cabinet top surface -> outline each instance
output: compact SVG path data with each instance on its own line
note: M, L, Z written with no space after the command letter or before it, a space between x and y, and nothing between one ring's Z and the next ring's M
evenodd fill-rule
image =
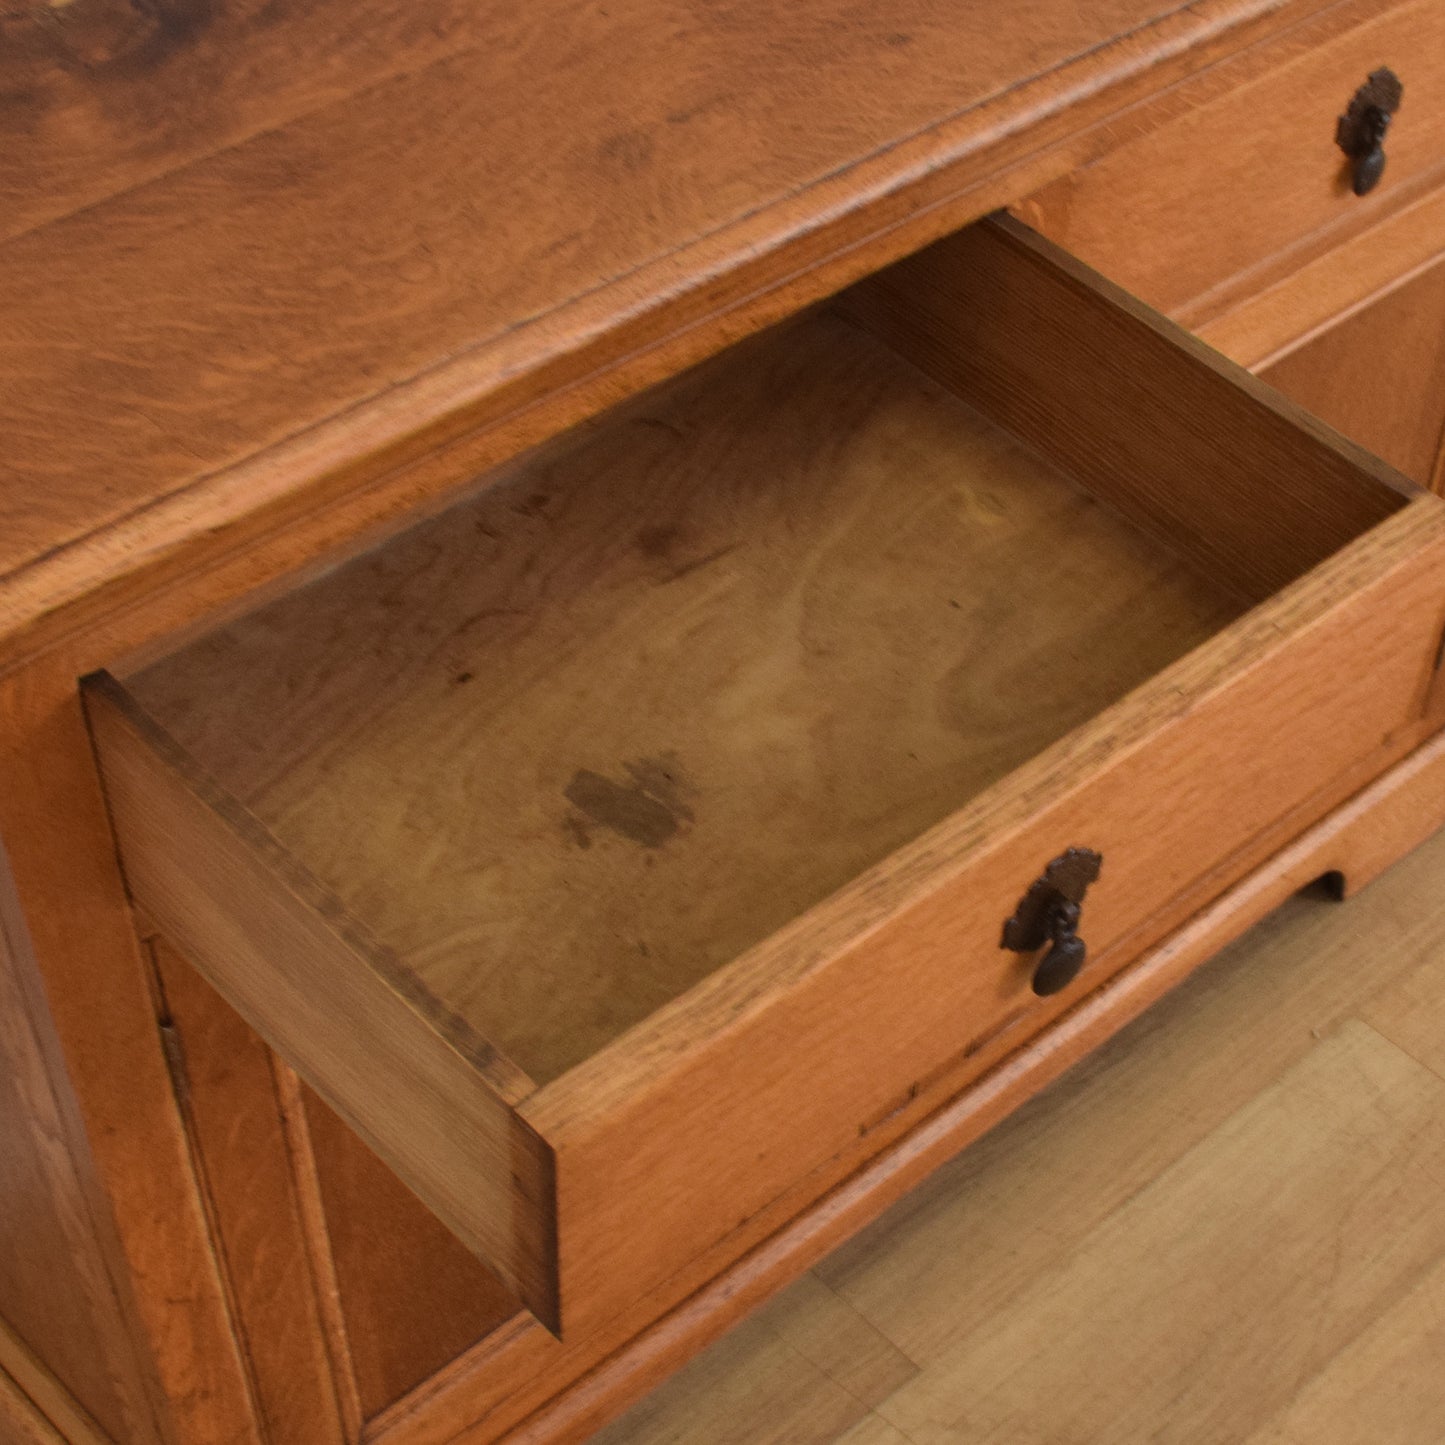
M515 407L557 386L559 358L574 358L574 376L638 344L640 315L656 337L677 328L686 296L695 322L947 196L929 182L953 166L959 194L1005 152L1056 140L1084 99L1239 43L1257 22L1322 8L1299 0L1012 0L901 0L885 7L848 0L539 0L535 3L277 3L273 0L55 0L0 16L0 194L0 415L6 440L0 489L0 634L15 633L74 594L122 576L149 548L178 547L378 457L400 436L475 424L487 399Z

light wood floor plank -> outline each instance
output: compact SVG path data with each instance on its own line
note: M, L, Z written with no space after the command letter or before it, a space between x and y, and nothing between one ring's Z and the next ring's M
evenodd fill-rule
M809 1274L673 1378L619 1422L595 1437L595 1445L668 1445L672 1442L706 1441L710 1445L830 1445L917 1372L917 1367L819 1280Z
M1407 970L1388 969L1382 978L1376 972L1377 951L1368 933L1360 932L1361 966L1377 979L1377 990L1361 1009L1361 1017L1440 1076L1445 1077L1445 885L1445 835L1440 835L1396 865L1377 887L1389 884L1389 895L1400 913L1412 917L1412 927L1424 935L1427 944L1416 953L1414 966Z
M838 1441L836 1445L911 1445L906 1437L894 1426L876 1414L869 1414Z
M1438 1265L1401 1301L1334 1358L1273 1421L1250 1437L1248 1445L1411 1445L1438 1445L1445 1440L1445 1265Z
M1406 1291L1441 1254L1440 1185L1445 1173L1445 1083L1362 1023L1351 1021L1097 1228L1082 1249L945 1352L878 1409L916 1445L1042 1445L1063 1440L1192 1445L1244 1439ZM1067 1192L1031 1202L1044 1228L1051 1210L1067 1211Z

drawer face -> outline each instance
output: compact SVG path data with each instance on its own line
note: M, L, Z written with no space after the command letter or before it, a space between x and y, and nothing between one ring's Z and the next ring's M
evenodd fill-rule
M551 1328L579 1336L627 1306L817 1169L990 1068L1384 765L1426 709L1442 621L1443 509L1022 227L994 223L967 231L535 455L444 516L126 679L88 679L87 703L127 878L144 913ZM1000 948L1002 926L1049 861L1073 846L1104 856L1078 922L1088 961L1062 993L1035 994L1032 956Z
M1279 62L1251 80L1053 184L1015 209L1029 224L1154 306L1194 325L1210 312L1206 294L1324 229L1367 225L1391 207L1414 180L1445 166L1445 9L1431 0L1387 6L1357 3L1358 24L1324 42L1278 42ZM1363 198L1353 194L1349 166L1335 139L1337 119L1367 76L1382 66L1392 68L1404 85L1404 99L1385 137L1386 168L1375 189Z

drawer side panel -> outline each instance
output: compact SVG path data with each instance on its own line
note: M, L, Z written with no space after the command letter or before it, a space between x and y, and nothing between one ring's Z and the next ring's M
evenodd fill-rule
M462 1241L489 1264L546 1324L557 1323L552 1160L548 1146L518 1118L513 1105L527 1090L527 1081L479 1040L452 1041L399 986L401 977L389 958L263 830L192 766L183 753L132 704L120 685L103 673L86 681L87 706L128 885L136 902L246 1020L311 1083Z

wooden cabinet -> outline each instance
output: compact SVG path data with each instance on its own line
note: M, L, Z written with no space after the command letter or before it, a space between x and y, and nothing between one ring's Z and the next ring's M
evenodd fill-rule
M841 300L850 319L817 315L753 341L484 485L479 499L133 678L93 683L87 697L128 885L147 915L550 1329L582 1340L820 1167L926 1115L1250 869L1272 830L1306 826L1395 753L1420 718L1445 605L1445 506L1339 455L1232 369L1021 228L987 224L940 244ZM1082 921L1090 964L1069 988L1040 999L1029 987L1048 933L1015 958L998 938L1035 878L1074 846L1105 859ZM1327 665L1345 655L1371 657L1368 671Z
M4 500L16 568L0 580L4 975L21 1025L0 1039L18 1103L0 1138L52 1209L3 1207L38 1259L74 1258L53 1289L2 1274L15 1399L117 1441L576 1440L1141 1008L1290 889L1329 869L1363 881L1439 821L1434 753L1445 598L1445 504L1315 422L1311 410L1426 481L1445 416L1436 173L1445 163L1435 7L1412 0L1326 4L1078 7L1043 0L1027 25L898 13L884 34L819 3L754 31L662 12L583 16L596 44L527 87L534 135L520 135L520 75L492 58L533 53L526 24L454 54L439 23L421 72L382 77L347 51L357 89L316 110L274 76L274 130L221 129L118 192L60 185L0 255L16 322L2 402L29 470ZM1406 99L1377 194L1345 196L1332 121L1365 71L1405 48ZM1285 400L1150 307L1166 309L1301 403ZM95 62L106 85L126 86L127 29ZM1009 203L1047 235L981 216ZM86 1349L59 1343L67 1319L86 1320ZM56 396L96 398L62 426ZM1056 860L1100 857L1079 882Z

